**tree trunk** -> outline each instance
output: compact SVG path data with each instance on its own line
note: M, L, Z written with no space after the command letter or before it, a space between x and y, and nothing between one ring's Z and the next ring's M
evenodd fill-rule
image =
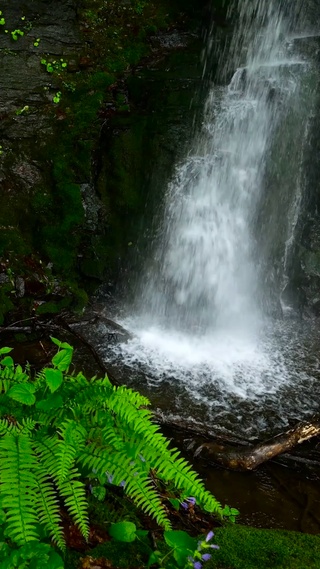
M261 464L279 455L292 449L297 445L312 438L320 434L320 418L316 417L310 421L298 423L296 426L266 441L251 447L237 448L212 442L208 442L201 445L196 451L196 455L202 458L209 458L213 461L233 470L252 470Z

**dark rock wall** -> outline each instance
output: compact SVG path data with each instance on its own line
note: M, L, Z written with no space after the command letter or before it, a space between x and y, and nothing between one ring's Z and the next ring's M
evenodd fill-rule
M139 75L133 71L142 60L145 67L154 66L172 50L185 51L184 38L181 45L175 44L188 31L186 44L200 34L200 28L213 6L217 18L221 17L221 2L167 0L140 2L133 1L69 0L54 1L46 0L3 0L1 7L4 24L0 26L0 271L4 312L13 304L25 304L23 311L32 307L37 311L60 309L62 302L81 306L87 297L83 289L93 290L104 278L113 282L130 241L136 240L136 232L131 239L125 228L134 219L138 222L138 210L144 208L144 187L150 172L145 173L143 155L151 163L166 135L164 127L158 141L151 148L147 138L153 136L150 118L153 113L146 96L138 93L134 83L139 83ZM161 85L158 112L162 105L170 104ZM24 283L24 294L18 292L16 282L22 278ZM179 86L174 85L171 98L179 97ZM171 88L170 82L166 82L166 90ZM110 133L115 139L114 145L110 140ZM102 154L98 148L101 138Z

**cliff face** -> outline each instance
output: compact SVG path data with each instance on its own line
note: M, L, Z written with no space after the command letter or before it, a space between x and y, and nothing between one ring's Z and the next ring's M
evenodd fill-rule
M128 179L125 172L139 155L140 164L137 168L143 169L141 138L148 136L141 125L129 135L129 125L135 109L139 107L139 116L144 105L150 115L154 114L142 92L138 95L134 82L141 69L151 69L171 51L184 53L187 45L199 43L196 49L198 58L202 47L198 40L202 22L212 8L207 2L154 0L81 0L37 0L8 2L2 2L0 20L0 180L0 272L1 321L14 304L21 304L23 312L32 306L38 311L55 311L71 304L80 306L87 300L84 289L91 290L103 279L114 279L128 238L124 228L131 211L136 215L143 206L143 194L139 191L140 179L135 166ZM111 140L120 130L125 140L124 148L119 152ZM216 19L222 19L221 2L215 2ZM160 104L163 92L159 84Z

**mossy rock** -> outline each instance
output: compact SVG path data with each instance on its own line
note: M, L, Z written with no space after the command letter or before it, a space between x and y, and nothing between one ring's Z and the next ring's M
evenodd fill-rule
M316 536L287 531L258 529L241 526L218 528L215 533L215 543L219 545L220 549L212 552L212 559L205 565L205 569L270 569L270 566L274 569L320 569L320 538Z

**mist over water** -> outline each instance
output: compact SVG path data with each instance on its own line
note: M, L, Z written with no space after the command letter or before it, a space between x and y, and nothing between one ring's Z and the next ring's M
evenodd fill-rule
M179 388L183 388L190 398L206 406L210 416L228 414L234 408L239 415L242 401L251 401L275 410L279 419L289 411L279 393L286 393L288 385L305 386L307 376L296 364L297 345L292 342L292 327L272 319L270 312L276 307L281 317L281 296L288 277L287 273L304 187L303 164L309 126L315 103L314 83L315 69L304 43L297 40L313 35L297 2L274 0L240 0L232 6L238 9L238 17L229 53L221 55L219 76L229 78L228 86L212 86L206 101L201 129L190 143L188 155L176 168L176 172L167 189L163 217L153 249L141 279L134 310L122 322L134 335L134 339L113 349L111 359L124 361L131 369L143 371L146 381L155 387L168 380ZM291 397L293 412L303 414L308 407L302 400L295 404Z

